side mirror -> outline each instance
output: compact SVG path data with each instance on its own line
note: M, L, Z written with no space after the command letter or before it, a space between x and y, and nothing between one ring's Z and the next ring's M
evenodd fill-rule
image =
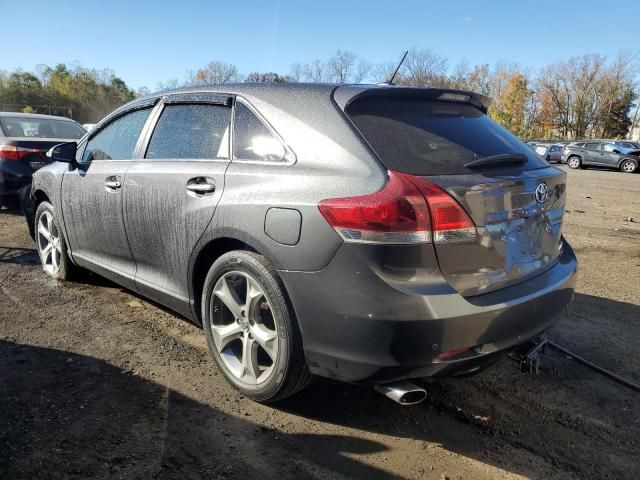
M617 149L613 149L613 153L620 154L620 151Z
M49 158L54 161L62 162L66 163L75 164L75 159L77 147L77 142L68 142L56 145L49 150L46 155Z

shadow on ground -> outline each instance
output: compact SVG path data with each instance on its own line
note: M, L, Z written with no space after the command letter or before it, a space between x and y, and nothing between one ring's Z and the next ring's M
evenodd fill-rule
M0 341L0 477L14 479L43 477L68 478L108 477L127 478L307 478L317 472L324 478L379 478L383 472L349 458L344 454L382 452L386 447L374 441L335 436L289 435L259 427L247 420L234 417L186 397L168 388L119 369L99 359L72 354L68 352ZM295 445L315 443L340 445L338 449L311 457L296 451Z

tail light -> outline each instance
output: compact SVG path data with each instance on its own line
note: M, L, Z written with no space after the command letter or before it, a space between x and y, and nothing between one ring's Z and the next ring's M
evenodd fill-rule
M41 151L36 148L31 148L19 147L12 145L0 144L0 158L7 160L20 160L27 155L33 153L37 153Z
M406 244L436 242L457 242L474 240L476 233L476 227L464 210L446 191L429 181L403 173L389 171L389 180L383 189L372 194L362 196L321 200L319 209L327 221L345 241L363 243Z

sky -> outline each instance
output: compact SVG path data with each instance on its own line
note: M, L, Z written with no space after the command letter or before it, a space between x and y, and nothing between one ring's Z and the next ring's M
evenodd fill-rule
M595 1L558 0L529 2L522 0L500 1L417 1L387 0L347 1L325 0L316 2L279 0L207 2L189 0L123 1L63 1L1 0L3 45L0 70L34 70L37 64L77 63L88 68L110 68L132 88L147 87L154 89L158 83L175 78L184 80L187 71L194 70L215 59L235 64L241 73L274 71L283 74L289 73L291 64L329 58L339 48L349 50L373 63L399 60L403 51L412 47L429 49L448 58L451 67L464 58L471 65L501 61L516 62L535 73L549 63L588 53L596 53L611 56L624 49L640 52L640 47L633 29L640 5L638 1L618 0L606 5Z

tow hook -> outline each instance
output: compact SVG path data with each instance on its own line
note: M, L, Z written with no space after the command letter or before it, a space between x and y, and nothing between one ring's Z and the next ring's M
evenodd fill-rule
M522 373L531 374L539 374L541 358L546 352L548 344L546 337L542 336L533 342L533 344L526 353L520 354L520 369Z

